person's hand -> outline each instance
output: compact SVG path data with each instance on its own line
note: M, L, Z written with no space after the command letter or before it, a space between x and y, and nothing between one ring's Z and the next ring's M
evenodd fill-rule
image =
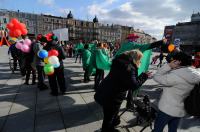
M171 68L172 69L174 69L180 66L181 62L177 60L174 60L170 62L169 65Z
M149 77L147 78L151 78L153 76L151 71L148 71L144 73Z

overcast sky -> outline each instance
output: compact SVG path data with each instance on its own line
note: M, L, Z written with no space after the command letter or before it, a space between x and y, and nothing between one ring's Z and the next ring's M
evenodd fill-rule
M179 22L185 22L190 21L191 13L196 12L194 13L200 12L200 0L163 0L165 1L159 0L16 0L0 0L0 8L12 10L19 10L24 12L39 13L49 14L57 16L66 16L70 9L76 19L89 20L91 21L96 14L101 23L107 23L112 24L110 23L125 25L130 26L134 26L135 29L140 29L159 39L163 36L164 26L169 25L173 25Z

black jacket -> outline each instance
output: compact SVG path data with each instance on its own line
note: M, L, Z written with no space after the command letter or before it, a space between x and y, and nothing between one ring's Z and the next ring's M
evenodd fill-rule
M62 60L66 58L66 54L63 48L60 44L57 43L57 41L53 41L55 40L52 41L47 43L47 45L43 48L48 51L53 49L57 50L59 54L58 57L60 64L61 67L63 67L63 61Z
M138 69L134 63L133 65L132 58L129 58L127 55L121 54L113 60L113 61L110 72L106 78L102 81L97 89L95 94L94 97L96 101L97 102L101 105L121 105L122 102L125 98L127 90L131 89L135 90L139 88L147 79L148 78L147 74L143 73L139 76L138 75Z

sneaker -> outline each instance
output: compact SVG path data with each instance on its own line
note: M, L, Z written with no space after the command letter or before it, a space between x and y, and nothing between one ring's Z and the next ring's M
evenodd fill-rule
M53 96L58 96L58 93L55 93L51 92L49 93Z
M23 83L26 85L29 85L29 83L27 82Z
M37 82L32 82L31 86L32 85L35 85L36 83Z
M126 107L127 111L134 112L135 110L135 108L133 104L127 104Z
M113 124L115 127L119 125L121 123L119 115L114 121Z

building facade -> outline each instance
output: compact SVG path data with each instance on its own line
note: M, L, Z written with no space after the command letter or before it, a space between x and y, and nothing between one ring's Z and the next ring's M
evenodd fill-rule
M170 42L176 45L176 40L179 40L180 47L182 50L187 52L190 53L197 51L200 51L200 14L198 13L194 14L192 14L191 18L191 22L177 23L174 27L174 25L165 27L165 31L168 31L169 31L170 28L170 36L171 35L169 39L170 39ZM166 34L168 33L164 32L164 35L168 35Z
M0 18L5 16L7 17L6 21L8 22L4 24L4 28L11 18L17 18L19 21L24 23L27 27L29 36L35 36L38 34L45 34L51 32L56 29L67 28L68 28L69 36L69 40L77 40L79 39L87 41L97 40L101 41L112 42L120 42L124 40L134 29L132 27L117 25L105 25L98 22L98 19L95 15L95 18L91 21L87 21L74 19L72 12L70 11L67 17L59 17L50 15L40 14L27 13L18 11L12 11L1 9L0 10ZM140 33L136 31L134 31L141 35L140 42L144 42L149 41L149 36L152 38L151 36L144 33Z

